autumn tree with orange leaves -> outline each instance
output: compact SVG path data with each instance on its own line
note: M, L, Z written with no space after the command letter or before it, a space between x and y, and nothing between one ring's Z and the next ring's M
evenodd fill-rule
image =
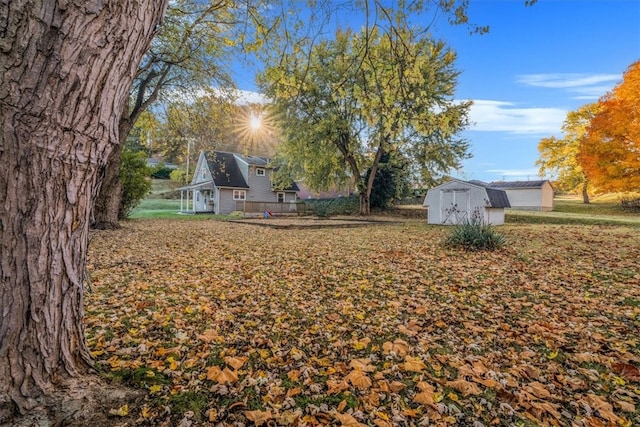
M623 81L599 100L600 111L592 118L586 134L582 140L577 160L590 181L600 190L610 192L640 191L640 61L637 61L628 68L623 77Z

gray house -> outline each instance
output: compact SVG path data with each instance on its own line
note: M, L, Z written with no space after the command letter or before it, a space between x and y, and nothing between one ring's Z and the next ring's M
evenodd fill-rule
M489 187L488 185L479 181L465 181L454 179L428 190L423 206L428 207L428 224L437 224L453 225L467 222L475 218L486 224L500 225L504 223L504 209L510 207L509 200L505 191Z
M295 183L284 189L274 189L271 179L273 168L268 158L218 151L206 152L202 151L200 155L190 185L180 188L181 194L181 212L227 214L235 211L252 212L258 212L280 207L279 212L289 210L284 204L290 204L295 211L296 194L298 187Z

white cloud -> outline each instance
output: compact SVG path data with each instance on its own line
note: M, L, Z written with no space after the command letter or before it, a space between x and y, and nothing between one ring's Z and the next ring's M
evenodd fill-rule
M614 87L622 78L622 74L589 74L567 73L551 73L547 74L528 74L517 76L517 82L530 86L555 89L562 89L575 94L574 99L587 100L596 100Z
M265 96L257 92L244 90L237 90L236 92L237 98L236 102L240 105L253 104L265 104L266 102Z
M623 77L619 74L596 74L592 75L588 74L568 73L551 73L549 74L528 74L518 76L517 81L524 84L537 87L556 88L571 88L591 86L604 83L611 83L612 86Z
M567 111L559 108L527 108L517 107L515 103L501 101L485 100L475 100L470 111L471 131L494 132L504 132L516 134L548 134L559 133L563 122L566 117Z

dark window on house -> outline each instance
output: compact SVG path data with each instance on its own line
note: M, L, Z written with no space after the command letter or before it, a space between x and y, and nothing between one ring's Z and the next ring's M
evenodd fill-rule
M233 193L233 200L246 200L246 191L244 190L234 190Z
M277 202L280 203L284 203L285 201L285 193L283 192L278 192L277 195Z
M266 172L265 173L265 169L261 168L256 168L256 176L265 176Z

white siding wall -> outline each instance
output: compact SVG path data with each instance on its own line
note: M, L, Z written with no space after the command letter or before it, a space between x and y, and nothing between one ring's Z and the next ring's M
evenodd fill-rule
M526 188L522 189L505 189L512 209L529 210L541 210L542 198L542 191L538 188Z
M479 210L484 222L498 225L504 223L504 208L486 208L488 203L487 196L485 189L481 187L462 182L452 181L429 190L425 199L424 206L428 206L428 224L455 224L472 218L476 209ZM451 212L453 205L457 205L455 214Z
M191 185L211 180L211 176L208 165L205 159L204 153L201 152L194 170L189 172L193 174L191 178ZM204 170L205 175L202 174Z
M487 207L485 210L485 223L493 225L500 225L504 224L505 217L505 213L504 208L491 208Z

